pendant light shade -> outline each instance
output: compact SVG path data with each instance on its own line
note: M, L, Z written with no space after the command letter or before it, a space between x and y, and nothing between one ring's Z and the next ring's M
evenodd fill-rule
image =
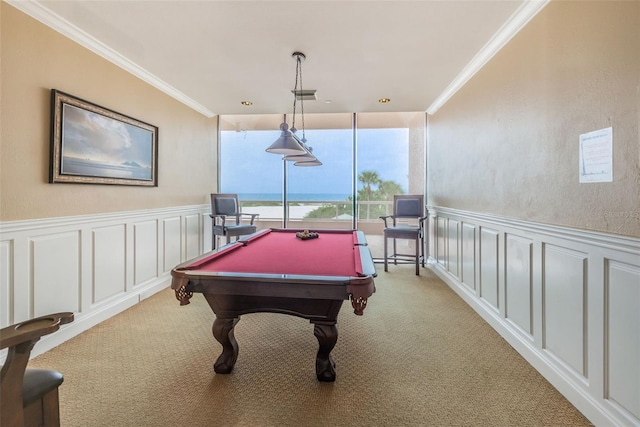
M313 161L318 159L312 153L313 149L305 144L306 141L303 138L301 145L305 151L304 154L289 155L285 155L282 160L298 162L303 161Z
M288 128L288 124L284 122L280 125L281 133L280 137L266 149L267 152L276 154L291 155L303 155L307 153L303 147L296 139L293 134Z
M315 160L305 161L298 161L294 163L294 166L321 166L322 164L323 163L316 159Z
M295 84L293 92L294 96L292 127L290 131L285 117L285 121L280 125L281 133L280 137L265 150L270 153L285 155L282 160L293 161L295 166L317 166L322 164L312 153L312 149L306 145L304 118L304 97L300 97L301 114L302 122L302 141L295 134L296 130L295 125L298 94L304 92L302 88L302 72L301 65L306 56L300 52L294 52L292 55L296 62L296 69Z

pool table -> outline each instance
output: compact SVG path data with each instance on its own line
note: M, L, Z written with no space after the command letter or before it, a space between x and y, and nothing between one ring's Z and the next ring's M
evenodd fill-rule
M350 299L355 315L362 315L368 299L375 291L374 279L376 271L364 234L357 230L312 230L318 234L316 238L303 239L297 236L303 230L274 228L259 231L207 254L180 264L172 270L172 286L181 305L187 304L194 293L202 293L215 315L212 334L222 346L222 353L214 364L214 372L222 374L231 373L238 357L238 344L234 336L234 328L242 314L269 312L298 316L309 320L314 326L314 332L319 344L316 360L316 376L319 381L335 381L335 364L330 354L337 341L337 317L344 300Z

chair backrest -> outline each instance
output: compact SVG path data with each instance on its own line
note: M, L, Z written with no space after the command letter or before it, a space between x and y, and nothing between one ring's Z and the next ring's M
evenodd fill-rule
M238 199L237 194L218 194L212 193L211 197L212 215L234 215L239 212L238 203Z
M394 216L402 218L418 218L422 217L424 212L423 195L394 195Z

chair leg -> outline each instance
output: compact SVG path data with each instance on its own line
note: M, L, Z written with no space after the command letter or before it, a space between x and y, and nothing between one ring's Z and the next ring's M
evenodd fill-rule
M383 237L384 241L384 271L387 272L388 270L388 244L386 235Z
M60 426L59 403L58 389L57 388L43 396L42 400L43 408L43 420L45 426L58 427Z
M419 275L420 257L420 241L419 237L416 237L415 244L415 251L416 249L415 257L416 275Z
M395 237L393 240L393 254L392 254L394 261L394 265L397 265L397 248L396 244L397 240Z

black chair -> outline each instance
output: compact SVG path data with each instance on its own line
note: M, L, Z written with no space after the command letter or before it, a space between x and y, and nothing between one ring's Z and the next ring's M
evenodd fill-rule
M416 271L416 275L419 275L419 270L420 262L424 268L425 263L424 258L424 221L427 218L424 213L423 195L394 195L393 215L381 216L379 217L384 220L385 225L384 232L384 271L388 271L388 260L392 259L396 265L399 261L411 261L415 260ZM396 245L396 239L406 239L415 241L415 254L404 254L398 253ZM393 253L388 255L388 239L393 238ZM387 222L391 219L391 223Z
M43 369L27 369L31 351L38 340L43 336L57 331L61 324L71 323L74 318L73 313L67 312L44 316L9 326L0 330L0 349L8 348L7 358L0 373L0 425L13 427L32 426L60 426L58 388L63 381L63 376L58 371Z
M251 214L239 212L239 207L237 194L219 194L211 193L211 202L212 212L210 216L212 219L212 249L216 249L216 244L217 236L226 236L226 243L229 244L231 236L235 236L237 241L238 236L247 235L256 232L256 227L253 223L259 214Z

